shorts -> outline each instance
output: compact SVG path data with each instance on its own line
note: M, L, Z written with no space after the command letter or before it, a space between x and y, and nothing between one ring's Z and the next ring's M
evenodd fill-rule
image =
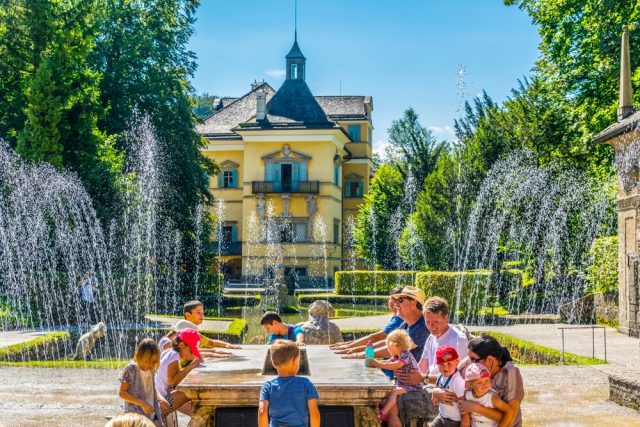
M429 425L429 427L459 427L461 422L462 421L457 421L442 417L443 416L439 414Z

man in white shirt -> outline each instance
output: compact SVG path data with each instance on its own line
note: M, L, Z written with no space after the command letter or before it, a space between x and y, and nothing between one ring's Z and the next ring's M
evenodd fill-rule
M425 345L419 365L420 371L428 376L429 383L434 383L439 375L438 366L436 358L437 349L442 346L447 345L456 349L460 361L464 360L467 356L468 352L468 340L465 334L457 329L449 325L448 319L449 311L449 307L447 301L440 297L431 297L425 303L423 309L423 313L427 327L431 333Z

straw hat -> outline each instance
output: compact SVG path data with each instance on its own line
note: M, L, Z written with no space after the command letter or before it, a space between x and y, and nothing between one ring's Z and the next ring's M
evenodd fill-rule
M401 293L392 295L392 298L396 299L403 297L408 297L415 300L420 304L423 305L425 301L425 293L419 288L412 286L405 286Z

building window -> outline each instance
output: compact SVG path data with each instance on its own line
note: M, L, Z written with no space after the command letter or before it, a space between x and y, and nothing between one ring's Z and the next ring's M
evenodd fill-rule
M292 243L294 238L293 233L293 225L290 221L286 221L281 224L280 229L280 242L283 243Z
M350 137L352 141L357 142L361 141L361 125L357 124L358 125L348 125L347 129Z
M339 232L340 226L338 222L334 222L333 229L333 243L337 245L338 243L339 245Z
M291 64L291 79L297 79L298 77L298 65L296 64Z
M372 145L372 129L370 126L368 129L368 141L369 145Z
M237 226L233 225L227 225L221 227L221 238L222 242L226 243L230 243L238 241L237 240Z
M334 164L334 179L333 181L335 185L340 186L340 166Z
M352 175L345 180L345 184L344 191L345 198L359 198L363 197L363 181L361 177Z
M296 223L295 226L295 242L299 243L308 241L307 240L307 223Z
M218 188L236 188L238 184L238 173L235 169L233 170L225 170L221 172L218 176Z

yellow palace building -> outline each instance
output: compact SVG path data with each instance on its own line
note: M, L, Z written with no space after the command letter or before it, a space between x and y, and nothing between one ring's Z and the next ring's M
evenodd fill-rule
M287 284L288 289L332 287L334 272L345 268L355 260L343 238L368 189L372 168L372 100L370 96L314 96L305 82L306 60L296 40L286 57L286 79L277 92L265 82L252 84L249 92L238 98L224 98L216 100L213 114L200 125L198 131L206 140L205 155L215 160L221 168L221 173L209 181L214 198L225 207L214 209L221 222L218 235L220 268L227 282L245 284L277 279Z

